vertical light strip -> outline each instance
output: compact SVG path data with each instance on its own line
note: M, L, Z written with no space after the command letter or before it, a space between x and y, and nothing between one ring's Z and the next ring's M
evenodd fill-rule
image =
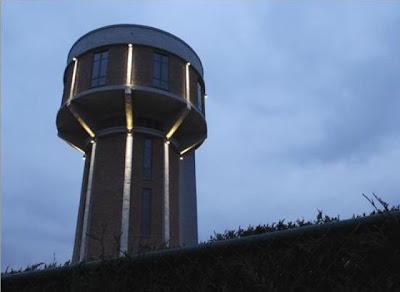
M124 182L123 191L122 212L121 227L120 250L120 256L123 256L128 251L129 229L130 204L131 188L132 161L132 152L133 138L131 133L128 133L126 141L125 164Z
M163 215L163 226L163 242L167 248L168 246L169 248L170 240L170 225L169 214L170 216L169 207L169 144L170 144L167 140L164 144L164 197L163 204L164 202Z
M180 154L181 156L192 149L197 146L198 143L196 143L192 145L180 152Z
M95 137L95 135L93 131L91 129L81 117L78 116L76 117L78 121L88 134L93 138Z
M83 154L85 154L85 152L77 146L66 140L63 141L65 141L71 146L75 149L79 151Z
M132 44L129 44L128 47L127 65L126 78L126 85L130 86L131 85L132 63L132 53L133 49Z
M76 74L78 62L79 61L75 58L73 58L74 64L72 78L71 82L70 93L67 103L71 103L70 102L74 94L75 84L76 78Z
M129 88L125 90L125 103L126 121L126 126L129 132L130 131L133 129L133 121L132 106L132 102L131 89Z
M189 73L190 63L187 63L186 66L186 100L189 101L190 101L190 78Z
M86 260L87 254L87 236L89 221L90 204L91 198L91 194L93 178L95 159L96 147L96 143L95 141L92 145L91 158L89 167L88 182L86 194L83 225L82 232L80 250L80 256L79 261L83 261Z
M188 147L182 151L181 150L180 155L182 155L194 148L198 145L205 140L206 137L204 137L202 138L195 143Z
M168 138L169 140L178 129L183 122L186 117L189 113L189 111L190 110L186 109L185 110L174 124L168 132L166 136L167 140Z
M78 114L72 107L71 104L68 108L72 114L77 120L84 130L88 133L90 137L94 138L95 136L94 132L92 130L87 124Z

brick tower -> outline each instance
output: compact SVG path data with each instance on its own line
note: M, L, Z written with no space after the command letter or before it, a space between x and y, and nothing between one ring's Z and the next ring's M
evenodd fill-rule
M58 135L69 144L84 153L85 159L82 188L72 262L119 256L147 246L189 246L197 243L197 218L195 164L195 151L207 137L204 102L205 88L202 63L194 50L182 40L167 32L150 27L138 25L113 25L91 31L76 41L69 53L64 76L64 92L57 118Z

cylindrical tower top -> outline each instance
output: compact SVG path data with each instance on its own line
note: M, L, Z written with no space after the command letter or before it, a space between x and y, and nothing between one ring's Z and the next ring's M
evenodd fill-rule
M180 57L190 63L201 75L203 78L203 67L200 59L194 50L185 42L179 38L165 31L155 28L141 25L125 24L120 24L116 25L111 25L96 29L85 34L76 41L69 52L67 63L71 62L73 58L77 57L82 54L90 50L98 47L116 44L128 44L128 43L153 47L167 51Z

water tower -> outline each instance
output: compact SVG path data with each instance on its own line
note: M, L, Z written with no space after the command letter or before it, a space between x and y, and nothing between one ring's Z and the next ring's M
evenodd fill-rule
M186 246L196 244L198 239L197 221L195 161L195 150L206 140L207 130L205 115L205 87L201 61L193 49L181 39L167 32L155 28L138 25L112 25L91 31L77 40L70 50L64 76L64 90L61 107L57 116L58 136L86 156L73 255L73 262L123 255L145 247L170 246Z

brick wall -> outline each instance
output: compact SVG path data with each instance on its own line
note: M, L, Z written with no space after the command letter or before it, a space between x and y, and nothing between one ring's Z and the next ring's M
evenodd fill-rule
M170 144L169 156L170 168L169 166L170 190L170 235L171 237L170 246L179 246L179 162L180 156L176 149Z
M163 185L163 140L160 138L147 136L139 134L134 134L133 138L134 142L132 183L131 192L131 208L129 242L129 251L132 252L137 249L140 245L144 246L148 245L157 246L161 243L162 237L162 207ZM144 188L151 189L151 210L150 237L143 237L141 232L142 200L142 192ZM143 172L143 163L144 141L145 138L152 138L152 179L150 180L144 179Z
M88 231L89 235L88 244L88 260L98 258L104 252L104 257L114 257L118 254L116 237L120 236L121 228L122 200L124 176L125 153L126 135L116 135L114 136L101 137L97 139L96 157L95 161L91 199L90 222Z

